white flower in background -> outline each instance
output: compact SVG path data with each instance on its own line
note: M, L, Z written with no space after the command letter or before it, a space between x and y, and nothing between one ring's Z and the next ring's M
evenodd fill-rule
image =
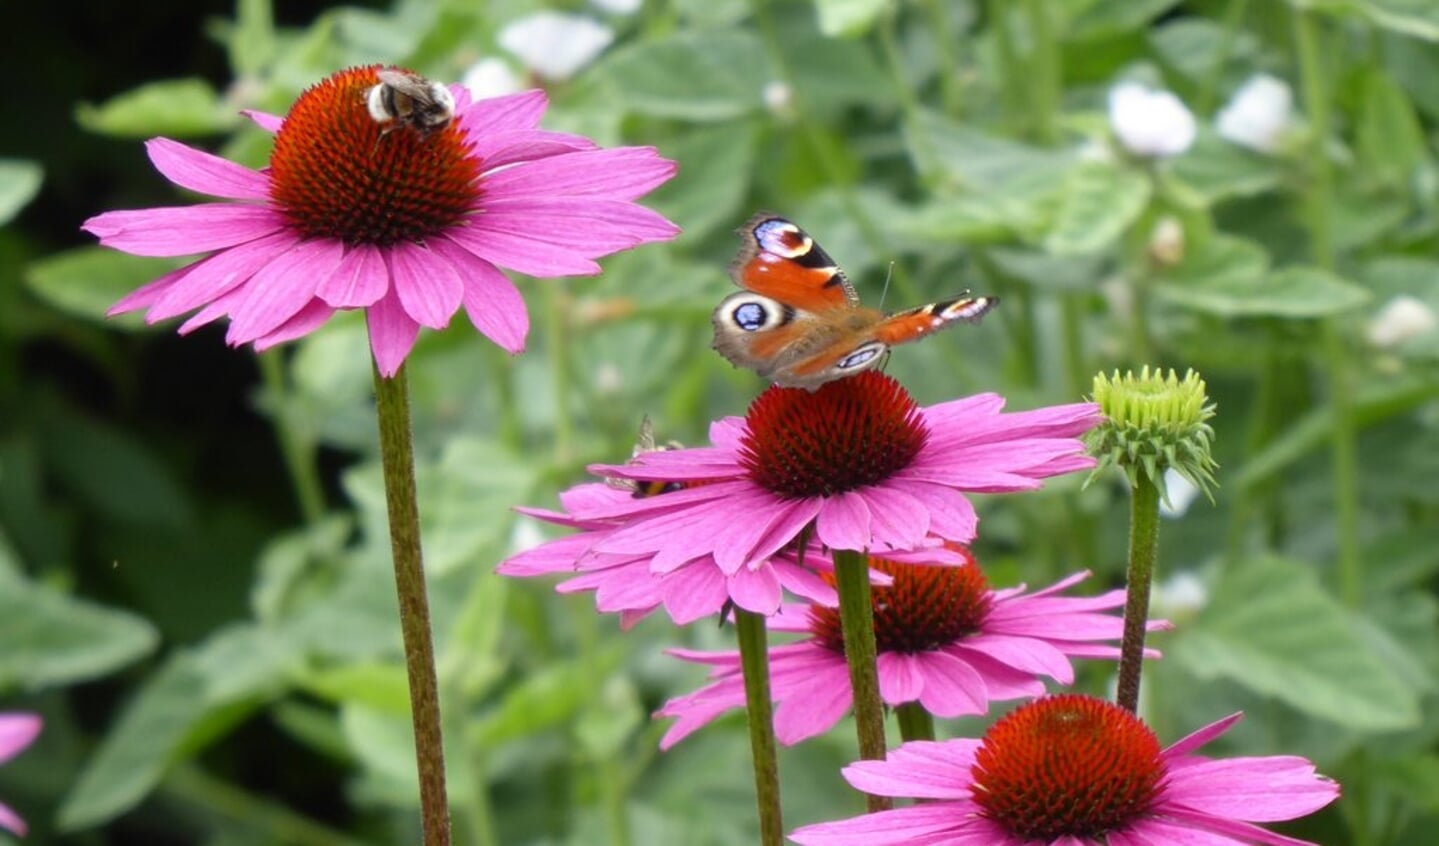
M479 100L515 93L521 90L523 86L519 78L505 61L491 57L476 62L465 71L460 81L470 92L474 99Z
M522 61L526 67L543 79L554 81L566 80L595 59L613 40L613 31L591 18L551 11L541 11L510 22L501 29L497 39L499 44Z
M790 117L793 113L793 91L790 85L784 82L775 80L766 84L762 90L762 98L766 107L772 114L783 117Z
M642 4L642 0L591 0L592 4L602 11L617 15L630 15L638 11Z
M1272 153L1279 149L1283 137L1293 125L1293 92L1286 82L1270 75L1259 74L1246 81L1217 115L1214 126L1220 136L1236 144L1265 153Z
M1199 494L1201 490L1182 474L1171 468L1165 471L1164 478L1165 490L1167 494L1167 502L1161 500L1159 511L1161 515L1172 518L1182 517Z
M1209 598L1208 590L1202 579L1192 571L1182 570L1155 585L1151 599L1151 618L1167 618L1174 621L1191 618L1206 606Z
M1408 295L1400 295L1390 300L1369 323L1367 335L1370 342L1376 347L1389 348L1399 345L1412 338L1433 330L1439 325L1439 320L1432 309L1420 300Z
M1194 141L1197 129L1195 118L1180 99L1171 92L1151 89L1134 82L1122 82L1109 91L1109 117L1114 134L1125 149L1133 155L1158 158L1177 156L1186 151Z

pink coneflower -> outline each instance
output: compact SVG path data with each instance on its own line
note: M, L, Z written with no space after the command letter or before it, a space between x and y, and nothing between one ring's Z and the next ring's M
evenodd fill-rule
M972 561L956 568L870 559L870 567L892 577L891 585L872 587L879 684L882 701L891 706L915 702L932 715L949 718L987 712L989 703L1044 695L1043 675L1067 686L1075 679L1070 658L1117 658L1119 649L1104 642L1121 638L1123 618L1107 612L1123 607L1125 594L1119 589L1096 597L1067 597L1058 594L1089 576L1080 572L1038 592L1025 593L1023 587L991 591L980 567ZM852 697L839 616L833 608L792 606L767 620L771 631L805 633L806 639L770 648L771 685L777 738L790 745L827 731L851 709ZM745 699L739 653L671 650L669 654L715 667L712 684L666 703L656 716L679 718L662 739L661 748L668 748L730 708L744 707Z
M0 713L0 763L4 763L14 757L31 744L41 731L42 721L38 715L26 713ZM27 830L25 822L7 806L0 804L0 827L10 831L16 835L23 836Z
M499 574L516 577L573 575L556 588L561 593L595 592L597 611L620 614L626 628L661 607L676 624L684 625L721 612L727 603L766 617L780 610L785 591L821 606L834 606L838 600L832 583L819 575L832 569L832 561L819 550L807 550L802 562L795 552L787 552L723 570L712 555L704 555L673 568L656 570L651 556L596 552L593 548L616 529L610 522L576 520L570 512L610 508L635 498L633 494L604 484L588 483L559 494L564 511L521 508L519 512L558 525L580 530L575 534L551 540L509 558L497 567ZM916 555L939 564L957 564L963 560L949 550L926 550ZM682 490L663 493L667 497L682 495Z
M1314 765L1302 757L1276 756L1214 760L1189 753L1228 730L1242 715L1238 713L1199 730L1166 749L1136 716L1112 703L1080 695L1062 695L1021 706L993 725L983 738L909 743L892 750L884 761L862 761L844 768L844 776L855 788L872 794L928 800L921 804L797 829L790 838L806 846L899 846L903 844L974 846L1240 846L1316 846L1253 825L1302 817L1332 802L1340 794L1337 783L1316 773Z
M645 453L627 465L590 468L599 475L685 484L687 489L660 497L631 499L571 512L576 518L624 524L594 546L596 552L650 556L657 572L711 555L725 571L772 556L812 525L817 543L839 550L868 550L878 554L919 549L936 540L966 542L973 538L978 518L965 492L1002 492L1036 489L1046 477L1094 466L1078 438L1100 419L1093 404L1066 405L1002 415L1003 398L989 393L921 408L892 377L870 372L826 384L817 390L771 387L753 402L745 418L728 418L711 425L712 447Z
M594 259L647 242L672 238L679 231L669 220L633 202L674 174L675 165L647 147L600 149L583 137L536 129L548 101L539 90L474 102L462 86L452 86L454 120L433 131L377 121L367 106L380 65L341 71L304 92L285 117L250 115L263 127L277 133L269 167L258 172L165 138L147 144L152 163L175 184L225 202L103 213L83 225L107 246L139 255L172 256L212 253L131 293L110 310L111 315L145 308L149 323L200 310L179 328L184 333L228 315L227 342L261 349L308 334L339 309L366 309L373 354L382 373L392 376L413 347L420 327L443 328L461 305L477 329L510 353L522 350L529 322L520 293L499 268L537 276L584 275L600 272Z

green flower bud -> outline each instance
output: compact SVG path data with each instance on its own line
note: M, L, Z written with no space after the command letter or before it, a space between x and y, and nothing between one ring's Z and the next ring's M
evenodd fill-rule
M1138 484L1140 473L1146 474L1168 504L1164 472L1173 468L1213 500L1212 490L1217 484L1212 472L1217 466L1210 453L1214 432L1207 422L1215 413L1214 405L1208 402L1204 381L1190 369L1181 381L1171 368L1166 377L1158 367L1152 372L1146 365L1139 375L1115 372L1111 378L1099 373L1093 383L1093 398L1107 419L1087 434L1085 443L1099 462L1089 480L1109 466L1121 467L1133 487Z

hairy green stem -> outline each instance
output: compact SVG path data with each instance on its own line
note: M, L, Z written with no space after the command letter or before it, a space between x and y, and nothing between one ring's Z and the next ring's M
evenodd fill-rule
M843 639L853 696L860 759L881 761L886 755L886 742L883 706L880 696L877 668L877 648L873 624L873 609L867 556L862 552L835 550L833 555ZM867 795L867 804L870 812L889 809L893 804L888 797Z
M782 846L784 837L781 809L767 646L767 631L764 617L737 608L734 612L746 698L746 708L762 846Z
M1359 512L1357 427L1354 419L1352 366L1336 317L1325 318L1322 333L1329 402L1334 416L1331 447L1340 584L1340 594L1346 603L1356 607L1362 599L1363 567L1358 531ZM1317 265L1330 271L1336 267L1336 250L1333 237L1333 175L1326 147L1331 118L1325 62L1333 59L1324 57L1318 24L1310 11L1294 10L1295 44L1299 58L1305 108L1312 126L1309 161L1312 168L1308 214L1312 255Z
M936 736L933 717L919 702L907 702L898 706L895 711L902 739L906 742L921 740L934 740Z
M297 420L290 398L290 389L284 371L284 363L281 351L272 351L257 356L262 379L271 402L272 421L285 466L293 487L302 517L307 525L314 525L324 516L325 508L323 489L315 462L315 441L304 428L304 423Z
M384 378L376 368L374 375L378 424L393 559L410 694L419 781L424 846L447 846L451 842L437 676L422 556L409 401L405 365L391 378Z
M1132 712L1137 711L1150 596L1156 562L1159 522L1159 489L1147 474L1140 472L1138 482L1131 492L1131 514L1123 634L1118 674L1117 703Z

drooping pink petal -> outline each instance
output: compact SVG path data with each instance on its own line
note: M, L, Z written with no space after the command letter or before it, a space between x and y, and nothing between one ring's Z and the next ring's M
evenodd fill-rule
M229 290L214 299L202 309L181 324L177 333L184 336L228 314L237 307L247 293L243 285Z
M184 314L209 303L246 283L262 268L274 261L300 243L289 231L278 231L271 234L217 253L189 266L189 273L161 295L147 314L147 322L156 322Z
M848 679L848 671L842 660L830 660L826 665L812 667L805 673L809 682L804 695L786 697L775 707L774 718L776 737L783 745L793 745L823 733L833 727L852 707L853 699Z
M1185 811L1181 809L1166 809L1164 817L1152 817L1141 820L1131 826L1133 831L1140 831L1162 844L1197 844L1201 846L1251 846L1258 843L1267 846L1321 846L1311 842L1281 835L1242 821L1220 818L1205 814Z
M849 491L838 495L823 498L815 523L817 539L827 547L838 550L865 551L869 546L871 537L870 512L863 495L855 491Z
M417 244L405 243L394 245L384 253L390 272L391 284L407 314L422 326L437 329L444 328L460 305L464 286L452 262Z
M177 185L205 195L238 200L267 200L269 196L269 180L266 175L228 160L166 138L158 137L146 142L147 152L157 170Z
M981 820L970 823L965 812L958 811L945 802L904 807L860 816L845 820L803 826L790 833L787 837L802 846L898 846L902 844L921 844L927 846L1018 846L1022 841L1008 837L996 839L994 831ZM974 810L966 808L970 815Z
M679 569L665 576L661 582L664 593L664 608L676 625L686 625L695 621L718 613L728 598L727 581L718 568L702 561L695 565Z
M341 260L344 248L340 242L327 239L318 239L302 242L292 247L258 270L244 286L245 294L231 314L231 322L226 338L231 345L248 343L279 328L313 299L319 280L329 276Z
M653 147L620 147L568 153L504 170L485 176L485 191L507 198L536 197L586 196L614 200L633 200L647 193L673 176L677 166L673 161L661 158Z
M900 488L880 485L866 487L861 491L870 512L873 541L870 546L871 551L880 554L889 549L907 549L928 534L930 527L930 514L923 504Z
M479 331L503 349L512 354L523 352L529 327L528 314L525 303L518 289L510 279L494 265L445 239L435 239L431 244L432 249L444 256L455 265L463 284L462 303L471 322Z
M970 714L983 714L988 710L989 692L984 678L978 674L970 663L959 659L948 652L941 650L921 653L914 657L924 680L923 690L918 700L924 708L937 716L949 718Z
M318 299L312 299L307 305L274 331L255 339L253 346L258 351L263 351L272 347L306 336L320 327L334 314L335 309Z
M968 543L976 536L978 519L972 503L960 492L945 486L917 481L892 479L895 489L900 490L922 503L930 516L930 532L951 542Z
M390 273L380 249L367 243L349 247L332 273L320 280L316 290L316 295L334 308L361 308L370 306L379 300L391 287Z
M383 298L367 309L366 314L372 352L379 372L385 378L394 377L412 349L418 336L419 326L404 310L393 287Z
M782 599L782 592L779 578L772 567L767 564L761 564L755 567L743 567L728 577L727 594L739 608L759 615L768 616L776 612L780 606Z
M81 227L99 238L103 245L136 255L151 256L186 256L234 246L274 233L288 226L280 214L269 207L226 202L198 204L181 207L161 207L139 210L121 210L102 213L87 220Z
M924 688L924 676L916 654L905 652L883 651L877 656L877 660L881 697L887 705L895 706L903 703L918 701Z
M127 295L110 307L106 313L106 317L114 317L118 315L150 307L171 288L192 271L194 265L187 265L167 273Z

